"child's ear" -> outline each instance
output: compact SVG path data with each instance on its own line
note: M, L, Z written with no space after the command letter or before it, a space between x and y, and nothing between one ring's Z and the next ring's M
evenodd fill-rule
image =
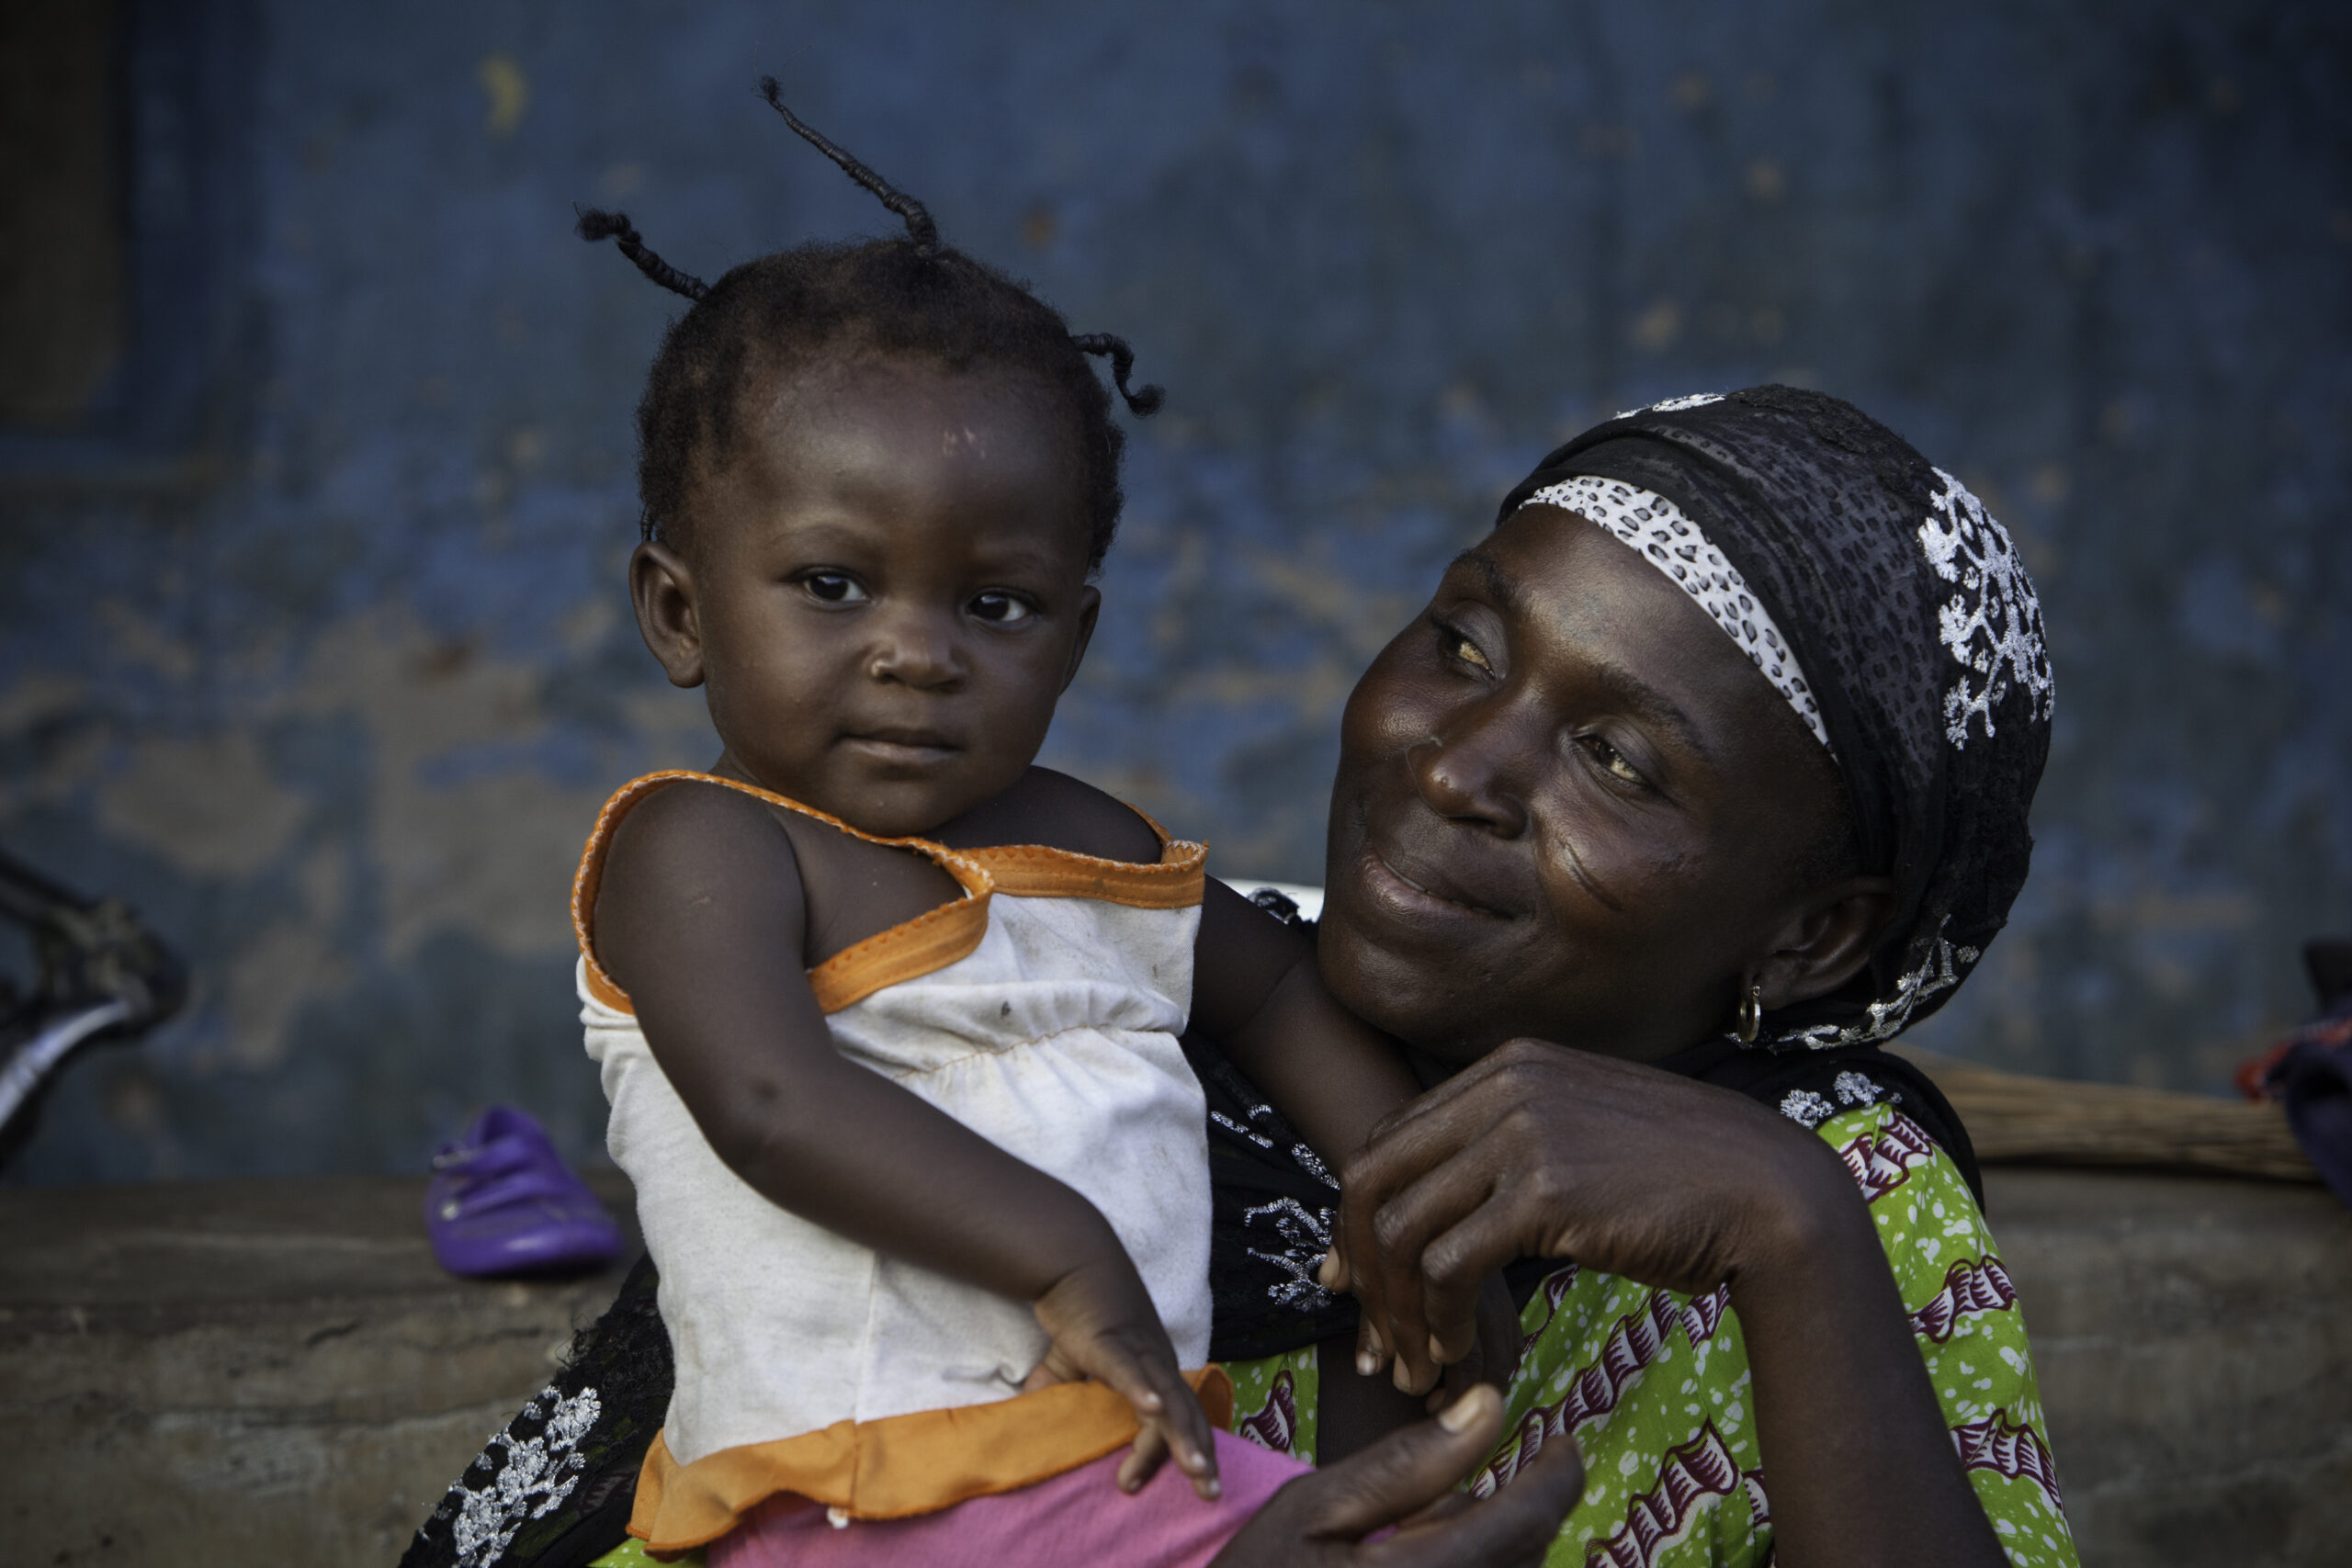
M703 683L705 672L693 574L684 559L665 544L651 540L637 547L629 564L629 584L637 619L645 643L663 667L672 684L687 689Z
M1081 589L1077 633L1058 691L1065 692L1079 671L1097 624L1101 606L1101 595L1097 588L1090 584Z

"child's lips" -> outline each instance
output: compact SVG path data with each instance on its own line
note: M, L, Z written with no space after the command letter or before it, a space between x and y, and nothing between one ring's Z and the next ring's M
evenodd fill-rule
M874 761L889 764L920 766L939 763L963 750L953 739L942 733L923 728L877 728L843 737L845 744Z

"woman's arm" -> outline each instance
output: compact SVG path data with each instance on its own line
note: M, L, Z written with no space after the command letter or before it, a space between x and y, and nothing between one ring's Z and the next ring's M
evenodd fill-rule
M641 804L614 835L594 913L597 956L629 997L656 1060L718 1158L763 1197L804 1219L876 1249L1034 1306L1055 1344L1055 1371L1100 1378L1129 1399L1149 1429L1161 1427L1187 1472L1213 1486L1209 1424L1179 1371L1156 1309L1108 1221L1080 1194L994 1145L911 1092L840 1055L801 965L806 901L791 840L766 807L729 792L677 786ZM1148 1471L1157 1450L1139 1442L1136 1471Z
M1479 1279L1520 1256L1561 1257L1645 1284L1700 1294L1727 1284L1746 1337L1778 1548L1785 1560L1812 1565L1904 1563L1996 1568L2006 1561L1955 1453L1866 1208L1841 1162L1821 1141L1741 1097L1643 1066L1532 1041L1507 1045L1416 1102L1381 1129L1345 1168L1340 1252L1326 1282L1352 1284L1365 1303L1365 1325L1375 1354L1396 1353L1418 1388L1470 1342L1470 1304Z

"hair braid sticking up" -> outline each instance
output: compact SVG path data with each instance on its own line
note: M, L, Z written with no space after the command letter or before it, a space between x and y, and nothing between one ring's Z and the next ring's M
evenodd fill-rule
M1072 345L1086 355L1110 357L1117 389L1132 412L1140 417L1147 417L1158 411L1164 401L1164 389L1155 384L1148 384L1137 389L1130 390L1129 381L1135 357L1132 348L1123 338L1108 333L1073 334L1071 340Z
M958 375L978 371L1007 375L1042 390L1069 412L1089 541L1089 568L1099 567L1114 537L1123 501L1118 479L1126 435L1113 417L1114 399L1089 355L1109 357L1118 394L1136 415L1149 415L1164 400L1158 386L1130 387L1135 355L1126 341L1110 334L1073 334L1058 311L998 268L944 243L925 208L791 113L771 77L759 91L788 125L905 222L903 236L854 242L810 242L741 264L709 286L668 265L647 249L625 214L582 210L578 231L591 241L612 238L649 278L695 302L668 327L638 409L639 480L643 536L684 549L695 534L698 493L735 461L746 429L783 383L856 361L913 362Z
M625 213L576 209L578 235L593 243L608 237L616 239L618 249L649 278L666 288L698 303L710 290L705 282L671 265L643 244L641 237Z
M896 189L866 165L795 115L781 100L779 84L775 76L764 76L759 84L761 95L796 133L813 145L905 222L918 255L929 259L940 254L941 244L935 222L918 200Z

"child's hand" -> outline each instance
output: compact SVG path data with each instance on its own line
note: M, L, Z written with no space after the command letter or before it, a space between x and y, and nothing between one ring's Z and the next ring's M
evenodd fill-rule
M1082 1378L1102 1382L1128 1399L1141 1425L1133 1451L1118 1471L1120 1489L1133 1494L1150 1478L1171 1451L1201 1498L1215 1498L1219 1491L1210 1423L1196 1396L1179 1373L1175 1355L1155 1306L1131 1263L1123 1253L1080 1266L1066 1275L1032 1303L1037 1319L1053 1342L1045 1359L1024 1384L1024 1390Z

